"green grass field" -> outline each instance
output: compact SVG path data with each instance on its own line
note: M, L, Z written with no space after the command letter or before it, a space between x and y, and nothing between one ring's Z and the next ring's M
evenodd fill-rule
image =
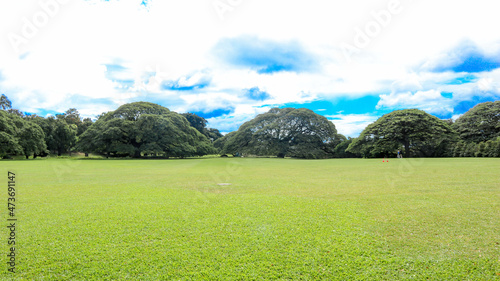
M382 163L381 159L302 160L284 159L215 158L209 159L163 160L60 160L0 161L1 182L5 190L1 192L2 219L7 226L7 171L15 171L18 191L16 205L16 274L7 272L8 230L5 226L0 232L2 255L0 279L51 280L290 280L500 280L500 159L457 158L453 159L391 159L389 163Z

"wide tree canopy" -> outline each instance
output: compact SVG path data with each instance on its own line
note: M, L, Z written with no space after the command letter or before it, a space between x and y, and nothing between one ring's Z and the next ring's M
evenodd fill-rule
M500 101L496 101L494 102L487 102L479 104L474 107L457 119L453 126L455 130L459 133L461 139L467 142L481 142L495 139L496 137L500 136Z
M183 157L209 154L215 152L209 140L189 124L185 117L157 104L145 102L138 102L123 105L116 110L104 114L79 137L77 148L85 152L94 152L118 156L131 156L138 157L144 154L162 155L168 157Z
M381 117L375 122L367 126L360 135L348 147L347 152L359 153L366 157L380 157L394 155L398 149L404 148L404 153L406 157L415 156L440 156L439 153L444 153L442 150L449 146L449 143L454 141L456 137L456 133L452 130L450 124L421 110L415 109L407 109L394 111Z
M283 157L287 156L301 158L325 158L330 156L327 152L329 147L334 147L340 142L340 138L337 134L334 124L324 117L304 108L299 109L291 108L273 108L269 112L259 115L254 119L243 124L236 132L226 135L223 140L218 141L215 145L219 146L223 146L222 153L238 154L245 154L263 156L274 156Z

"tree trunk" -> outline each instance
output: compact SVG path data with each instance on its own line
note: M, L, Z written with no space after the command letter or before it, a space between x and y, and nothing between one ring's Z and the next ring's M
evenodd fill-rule
M404 146L405 148L405 158L409 158L410 156L410 144L409 140L405 140Z
M133 157L136 158L140 158L141 156L141 152L138 150L136 150Z
M38 153L34 153L33 155L33 159L36 159L38 155L36 154Z
M25 155L26 159L29 159L29 155L27 154Z
M61 156L62 154L62 149L58 149L57 152L58 156Z
M85 157L88 157L90 155L87 153L85 153Z

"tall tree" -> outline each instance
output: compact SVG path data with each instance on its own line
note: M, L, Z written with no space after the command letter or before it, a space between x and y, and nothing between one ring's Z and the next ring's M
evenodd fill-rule
M88 118L83 119L80 114L78 110L74 108L70 108L64 113L56 115L57 120L63 120L69 125L75 125L77 129L76 135L79 136L87 129L92 125L92 119Z
M9 113L1 109L0 114L0 156L3 157L10 154L24 154L27 158L32 154L41 153L46 151L46 147L43 130L35 123L30 120L24 119L14 113Z
M6 110L12 108L12 104L10 100L3 94L0 97L0 106L2 110Z
M48 150L61 156L61 154L72 150L70 149L75 145L76 141L77 126L73 124L69 124L62 118L55 118L51 116L47 118L37 116L32 118L33 122L40 126L44 133L46 145Z
M354 153L359 153L366 157L377 157L389 155L393 155L398 148L404 148L404 153L406 157L410 157L412 150L414 155L424 153L433 154L425 149L436 147L442 142L452 140L456 135L449 123L418 109L407 109L394 111L381 117L375 122L367 126L360 136L351 143L346 151Z
M54 152L57 150L57 146L55 143L53 132L55 127L56 119L53 117L44 118L40 116L31 116L27 117L30 121L40 126L44 133L44 139L48 150Z
M21 111L17 109L13 109L11 108L7 110L8 113L16 115L23 118L27 116Z
M27 160L32 153L35 159L38 154L46 153L47 147L44 139L45 137L44 133L40 126L39 126L33 122L28 121L24 121L23 127L20 130L18 135L19 139L19 143L22 148L23 153Z
M73 124L67 124L65 120L56 120L55 125L52 132L53 134L53 138L55 146L58 156L61 156L63 152L69 151L71 154L71 148L75 145L76 141L77 126Z
M457 119L453 126L455 130L459 133L460 138L467 142L476 142L476 143L493 139L500 136L500 101L496 101L494 102L487 102L479 104L474 107Z
M217 145L224 141L223 154L228 153L234 154L239 153L257 155L272 155L280 157L287 156L301 158L324 158L332 156L327 153L329 144L334 146L340 142L340 139L333 123L329 121L324 117L317 114L310 110L306 109L284 108L285 109L273 108L269 112L259 115L254 119L243 124L236 133L226 135L225 140L221 140Z

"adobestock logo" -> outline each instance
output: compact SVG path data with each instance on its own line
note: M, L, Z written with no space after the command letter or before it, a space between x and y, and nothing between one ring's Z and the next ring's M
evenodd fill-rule
M70 0L41 0L38 2L40 9L31 16L31 18L24 17L21 19L23 23L19 33L12 32L8 34L9 40L16 54L20 55L22 46L28 43L30 39L34 38L38 33L40 29L44 27L49 23L50 19L55 17L59 13L61 5L67 4Z
M155 69L150 65L146 66L142 74L143 75L136 78L137 83L136 88L137 92L144 94L157 91L162 86L163 81L168 80L172 76L170 72L162 71L159 64L156 64Z
M381 10L377 12L375 11L371 11L372 20L367 22L363 28L355 27L355 33L353 39L353 44L351 44L344 42L340 45L344 56L348 62L351 62L352 55L359 53L363 49L367 47L373 39L379 35L391 22L394 15L397 15L402 12L403 8L399 0L390 0L387 5L386 9Z
M237 7L242 4L243 0L217 0L212 3L215 11L219 17L222 22L225 19L224 16L227 12L231 12Z

